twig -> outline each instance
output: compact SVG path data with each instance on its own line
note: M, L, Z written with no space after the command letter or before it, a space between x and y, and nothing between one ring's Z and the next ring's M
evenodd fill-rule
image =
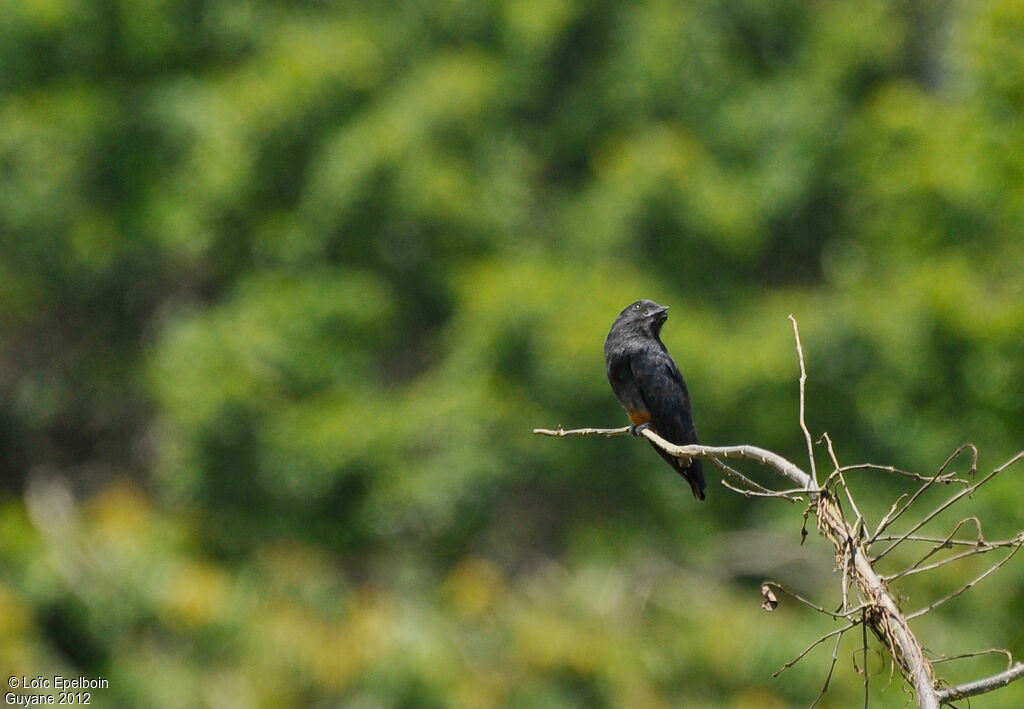
M946 564L955 562L971 556L987 553L996 549L1011 546L1018 546L1019 542L1011 541L1012 542L996 545L986 544L977 548L951 556L923 567L919 567L915 566L901 572L883 577L887 582L915 574L934 570Z
M936 542L932 548L923 556L917 561L905 570L894 575L887 577L887 581L897 577L912 574L925 561L940 550L950 548L949 543L956 535L960 528L970 521L974 521L977 531L977 541L975 547L982 545L984 541L980 519L972 515L959 521L945 538Z
M905 616L907 620L919 617L950 600L960 595L990 575L994 573L1011 559L1021 548L1024 543L1024 535L1021 535L1021 542L1017 544L1009 554L1004 558L977 577L966 584L956 591L934 602L928 606Z
M932 570L944 565L975 555L982 554L1001 548L1021 545L1024 541L1024 531L1013 539L1001 542L990 543L984 540L981 529L981 524L977 517L971 516L960 521L945 539L937 540L931 550L911 566L900 572L884 577L887 582L903 577ZM950 549L955 533L968 521L974 521L978 530L978 537L970 549L925 566L920 566L923 562L942 549Z
M916 531L961 499L972 494L981 487L1018 460L1024 457L1024 451L1022 451L1008 461L991 472L981 480L955 494L930 513L925 516L914 525L904 534L874 558L876 562L884 557ZM927 488L937 479L933 478L915 493L902 509L891 521L895 521L919 496Z
M805 388L807 377L803 352L796 318L791 314L787 317L792 323L799 363L800 372L799 383L799 422L805 438L811 477L817 487L817 477L812 438L805 421Z
M888 527L892 522L896 514L902 514L902 512L898 512L901 503L908 497L908 493L902 493L891 506L887 513L881 519L878 526L867 543L868 548L878 540L880 540L879 533Z
M783 499L789 502L796 502L803 501L804 498L799 494L808 492L802 489L793 489L777 491L763 491L752 489L745 489L734 486L724 479L720 481L723 486L745 497L774 498Z
M972 464L967 474L972 475L976 474L978 455L977 448L971 443L965 443L960 446L946 459L933 476L926 478L917 477L925 480L925 484L918 489L903 506L897 510L899 504L903 497L901 496L881 521L867 544L869 548L878 539L879 535L901 516L921 495L937 482L947 483L954 482L968 483L958 478L950 477L954 474L947 475L945 471L949 464L965 450L970 449L972 453ZM874 559L881 559L904 540L898 540ZM969 487L961 492L961 496L970 494L973 490ZM974 486L974 491L988 480L987 478ZM952 504L961 497L955 496L948 504ZM922 521L917 528L929 521L930 517ZM945 508L933 512L933 517Z
M862 641L863 653L864 675L864 709L868 709L869 701L869 693L870 673L868 665L868 652L867 631L866 622L863 622L867 618L862 618ZM866 610L863 615L866 616Z
M914 503L918 499L939 479L941 473L938 473L930 478L911 495L902 506L897 509L894 514L891 511L883 517L867 545L870 548L879 534L884 531L902 516ZM875 557L875 562L887 554L902 541L898 540L893 544L887 548L879 555ZM899 500L896 501L898 506Z
M813 709L824 696L828 690L838 659L839 650L843 635L841 632L837 637L833 650L829 669L822 687L819 693L810 705L809 709Z
M834 476L838 478L854 513L861 519L863 518L849 489L845 479L842 473L842 469L838 461L831 438L827 432L824 432L820 440L825 440L830 458L834 465L834 469L833 473L829 475L828 481ZM827 481L825 487L828 488Z
M911 535L905 539L910 542L933 543L940 543L944 542L947 547L960 546L978 546L979 540L957 539L952 539L946 540L936 537L915 535ZM1012 546L1017 543L1017 537L1009 540L1002 540L995 542L983 542L984 544L993 548ZM891 535L880 536L877 541L890 541L903 538L903 536Z
M759 491L763 493L771 493L772 491L746 476L735 469L716 458L709 458L711 464L728 475L735 478L745 484L751 489Z
M778 670L772 674L773 678L777 677L783 672L793 666L816 647L830 638L837 635L841 635L860 624L860 618L848 623L846 626L833 630L819 637L809 645L795 657L786 663Z
M862 604L857 607L841 613L832 612L792 591L775 581L767 580L762 582L762 585L770 586L816 611L829 616L835 619L845 619L849 620L849 616L858 613L862 613L868 604Z
M972 443L968 442L963 444L954 451L947 459L939 469L939 473L944 473L945 469L965 450L972 450L971 466L968 470L968 475L973 476L977 471L979 452L976 446Z
M1013 660L1012 653L1005 649L1001 648L991 648L984 650L976 651L953 656L942 656L932 660L933 664L937 664L945 662L994 654L1000 654L1006 657L1008 670L1013 666Z
M935 475L926 475L897 468L893 466L868 463L844 465L839 472L845 473L860 470L866 470L890 473L923 482L932 479ZM956 473L948 473L939 477L938 482L945 484L955 483L968 484L965 480L955 477Z

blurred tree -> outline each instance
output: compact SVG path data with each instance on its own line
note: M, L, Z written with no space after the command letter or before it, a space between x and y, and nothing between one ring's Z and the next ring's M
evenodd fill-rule
M1024 437L1022 220L1024 51L1017 40L1024 13L1015 0L957 3L601 2L515 0L382 3L192 2L123 3L28 0L0 12L0 481L4 487L0 613L2 666L109 673L114 703L194 706L203 704L401 706L788 705L818 691L813 673L767 682L801 633L779 632L737 600L727 540L785 529L771 512L716 491L699 513L642 447L609 440L585 447L540 445L528 435L534 424L612 424L622 418L602 376L601 341L621 305L644 295L675 306L665 336L690 381L702 436L711 443L754 442L797 458L795 369L785 314L800 317L810 369L809 416L816 430L830 430L844 461L867 459L928 471L967 438L994 460L1008 458ZM943 620L947 631L1023 649L1024 572L1014 570ZM27 512L26 490L65 490L74 525L47 532L46 514ZM979 506L1011 527L1019 516L1010 482ZM748 628L749 664L735 668L724 625ZM485 611L460 615L459 594L486 596ZM814 585L827 570L799 566L799 582ZM110 562L71 564L84 546ZM90 650L88 658L67 656L68 638ZM987 633L965 622L983 607ZM838 687L837 707L860 690ZM111 523L123 505L135 523ZM811 621L779 614L787 629Z

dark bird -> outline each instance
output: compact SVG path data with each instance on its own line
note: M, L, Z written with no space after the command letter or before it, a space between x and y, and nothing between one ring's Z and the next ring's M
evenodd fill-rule
M687 386L677 365L660 339L660 332L667 319L668 308L649 300L640 300L630 305L619 314L612 326L605 343L606 372L613 392L631 420L631 432L638 436L646 425L667 441L679 445L699 444ZM697 500L705 500L706 485L701 459L692 459L686 464L651 444L659 454L688 481Z

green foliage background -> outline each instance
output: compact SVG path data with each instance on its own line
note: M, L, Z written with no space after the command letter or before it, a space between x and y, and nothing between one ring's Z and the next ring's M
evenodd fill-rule
M432 708L806 707L825 679L829 646L775 679L770 674L833 623L789 601L771 616L760 612L759 581L770 576L831 606L839 585L828 545L812 535L801 548L799 507L739 498L713 482L702 506L643 443L623 438L554 441L531 436L533 426L618 426L624 421L603 377L602 341L617 311L640 296L672 305L664 336L690 383L702 436L709 444L754 443L802 460L790 312L799 319L809 368L808 421L815 433L830 432L842 463L867 461L932 472L964 440L978 444L985 472L1024 448L1024 10L1019 0L857 2L519 0L296 3L222 0L22 0L0 11L0 669L14 675L105 676L111 685L93 696L99 706ZM930 649L952 655L1000 645L1024 657L1024 562L1019 561L916 625ZM873 706L905 706L906 691L874 647L865 660L851 633L824 706L860 706L866 660ZM1024 527L1018 467L960 508L982 518L992 539ZM898 588L909 610L949 593L991 563L990 556ZM867 473L851 481L874 521L907 486ZM999 656L938 665L953 682L1002 669ZM1024 683L971 702L972 707L1021 707Z

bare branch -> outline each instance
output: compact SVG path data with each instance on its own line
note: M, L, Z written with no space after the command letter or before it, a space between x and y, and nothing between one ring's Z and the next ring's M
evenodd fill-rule
M846 521L838 500L825 488L818 488L813 467L810 475L791 462L768 450L748 445L718 447L697 445L679 446L670 443L648 428L641 434L667 454L683 459L697 458L708 459L711 463L747 486L745 490L726 483L729 488L749 497L785 497L804 493L812 500L808 510L816 513L818 531L834 545L837 562L843 572L843 613L832 612L772 582L767 582L806 605L829 616L848 620L847 625L824 634L776 672L775 676L794 665L818 645L833 637L837 639L828 675L816 704L830 684L842 635L859 624L864 630L866 659L866 631L869 627L889 652L894 664L914 687L920 709L938 709L943 704L997 689L1024 675L1024 664L1019 663L997 676L937 691L932 665L907 622L960 595L1001 568L1024 546L1024 531L1011 540L987 542L982 534L980 521L971 516L959 521L945 538L917 534L923 526L1024 457L1024 450L978 481L955 494L899 535L881 535L936 483L964 482L945 470L965 449L972 452L971 476L976 472L977 449L967 443L951 455L934 475L926 477L882 466L840 466L830 440L826 438L835 469L826 482L838 477L855 513L857 506L842 474L855 469L871 469L907 475L924 483L912 496L902 495L883 518L870 541L863 540L864 519L859 513L853 525ZM1012 548L1009 554L972 581L951 594L910 615L903 614L885 581L934 569L972 555L1000 548ZM903 542L928 543L933 547L908 569L889 577L881 577L873 565ZM772 491L733 469L723 460L736 458L759 462L796 484L799 489ZM559 429L534 429L535 434L552 436L623 435L631 429ZM967 522L975 522L979 536L973 540L954 538ZM965 551L928 564L924 563L941 549L968 547ZM891 544L874 559L868 553L869 545L882 540ZM851 609L846 590L851 582L857 590L860 604ZM811 453L814 447L805 424L801 421ZM852 620L850 615L860 612L860 617ZM801 405L804 391L801 381ZM865 693L869 684L865 676Z
M1017 663L1016 665L1001 673L982 679L943 689L938 691L938 697L941 704L947 704L957 700L986 693L1003 687L1024 676L1024 663Z
M914 686L921 709L937 709L939 705L933 684L933 673L930 662L925 657L921 646L884 582L877 574L862 544L858 543L855 533L844 519L837 503L827 493L820 493L818 500L819 527L824 535L831 540L839 553L850 550L857 585L871 609L868 617L872 628L889 650L891 655Z
M599 435L606 436L622 435L630 432L630 427L624 427L611 429L593 428L587 428L564 430L560 424L556 430L537 428L533 429L533 434L558 437Z
M680 446L670 443L649 428L642 431L642 435L656 444L659 448L676 457L687 458L691 457L706 458L733 458L753 460L772 468L798 485L801 489L811 491L816 489L810 476L794 464L776 453L755 446L745 445L714 447L694 445Z
M772 468L795 483L803 490L815 491L810 476L794 464L776 453L755 446L741 445L718 447L695 445L680 446L670 443L649 428L642 430L642 435L669 454L681 458L703 458L745 459L755 461ZM587 428L575 429L563 429L560 425L556 430L537 428L533 429L534 434L557 437L598 435L609 436L628 434L630 429L626 427L615 429Z
M815 486L813 478L790 461L770 451L747 445L716 447L694 445L680 446L669 443L648 428L641 433L660 448L671 455L682 458L740 458L760 462L796 483L812 497L817 512L819 532L833 543L839 555L850 556L854 577L866 604L872 606L868 616L872 625L915 688L921 709L938 709L931 665L894 599L875 570L859 541L859 534L847 523L837 502L831 495ZM539 434L560 436L573 435L595 435L585 428L582 434L560 428L556 431L536 430ZM835 635L834 631L820 639L792 662L797 661L815 646ZM596 429L602 435L618 435L616 430ZM859 620L847 626L853 627Z
M994 471L996 473L1001 472L1012 465L1021 460L1024 459L1024 449Z

